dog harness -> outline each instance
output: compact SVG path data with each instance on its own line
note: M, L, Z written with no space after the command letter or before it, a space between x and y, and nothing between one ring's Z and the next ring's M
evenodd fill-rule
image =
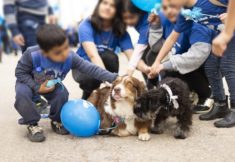
M178 98L178 96L174 95L173 94L173 93L170 87L166 84L162 84L160 87L166 90L169 96L168 95L168 100L170 104L173 104L173 106L176 110L177 109L179 108L179 104L177 100Z
M98 134L102 135L109 134L110 134L112 130L117 128L119 124L120 125L122 123L124 123L125 119L121 117L116 116L112 118L113 121L111 127L102 129L99 129ZM107 133L104 133L105 132Z

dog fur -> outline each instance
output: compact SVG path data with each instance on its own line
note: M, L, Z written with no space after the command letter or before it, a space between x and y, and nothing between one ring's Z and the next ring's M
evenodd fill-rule
M145 141L150 139L149 130L151 124L151 120L147 120L143 121L137 119L137 117L134 113L134 107L135 101L139 96L145 92L145 87L144 83L133 77L127 76L123 76L114 81L111 87L102 85L100 88L93 92L91 96L88 100L96 106L101 115L101 129L111 128L113 122L113 118L118 117L124 119L124 121L118 124L117 128L113 129L111 133L114 135L122 137L133 135L138 135L138 139Z
M144 121L152 119L153 121L152 133L159 134L163 133L164 130L161 126L169 116L177 118L177 126L174 133L174 137L178 139L185 139L190 131L190 127L192 124L192 111L191 109L192 105L189 98L190 91L186 83L179 79L175 78L166 78L160 82L157 88L141 95L136 101L134 112L138 117L140 119ZM168 91L161 86L165 84L168 85L173 93L173 95L178 96L177 100L179 107L176 109L173 103L169 103L169 95Z

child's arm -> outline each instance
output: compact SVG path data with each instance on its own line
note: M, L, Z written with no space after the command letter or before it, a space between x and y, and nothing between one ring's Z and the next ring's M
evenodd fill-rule
M174 55L170 57L170 60L163 63L163 68L162 70L174 71L178 71L181 74L186 74L191 72L197 69L203 64L210 54L211 52L211 45L210 43L198 42L194 44L193 44L188 51L182 54Z
M143 55L145 50L148 46L143 44L137 44L132 55L128 65L128 75L132 75L133 74L135 70L138 65L138 64L141 59ZM141 66L140 64L139 66Z
M32 59L31 55L29 51L25 51L18 63L15 71L15 75L17 79L17 81L25 84L29 86L34 92L38 92L39 89L41 85L36 82L34 80L32 76L33 68Z
M231 39L233 35L235 28L235 11L234 9L235 5L235 1L233 0L231 0L229 3L228 14L225 25L225 28L222 32L213 42L213 47L212 49L214 54L218 56L222 56L227 47L227 45Z
M168 37L163 45L163 46L160 51L154 63L151 68L151 71L149 75L150 78L153 78L158 74L156 70L160 64L161 62L167 55L171 50L176 42L180 34L180 33L177 32L173 30L169 37Z
M79 56L77 54L73 53L72 64L72 69L76 69L80 72L85 74L91 77L101 81L107 81L111 83L112 82L118 77L118 74L113 73L109 72L108 71L103 69L98 66L87 61L83 59Z
M93 64L97 65L102 68L105 69L105 66L97 50L96 45L92 42L86 42L82 43L82 45L85 50L85 51L90 59L92 63L95 63Z

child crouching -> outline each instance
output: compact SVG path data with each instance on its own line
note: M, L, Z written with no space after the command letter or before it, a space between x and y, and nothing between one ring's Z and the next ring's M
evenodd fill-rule
M59 79L63 80L71 69L76 69L82 73L85 73L91 77L93 77L98 80L111 82L115 80L118 74L111 73L82 59L78 55L71 51L65 34L62 29L54 25L45 25L38 30L37 35L38 46L31 47L26 50L18 63L15 73L17 79L16 84L16 96L15 107L16 109L22 117L21 123L27 125L28 125L28 137L31 142L41 142L45 140L42 128L38 124L41 117L39 112L37 111L36 106L32 99L36 95L43 95L51 106L51 109L49 117L51 120L51 126L54 132L58 134L65 135L69 134L68 132L61 123L60 114L62 107L68 100L69 93L65 87L59 84L52 87L47 87L47 81L54 79Z

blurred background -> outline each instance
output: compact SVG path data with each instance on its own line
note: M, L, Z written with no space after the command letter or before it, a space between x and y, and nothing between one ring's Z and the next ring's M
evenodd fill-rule
M53 14L57 17L58 21L58 23L66 32L70 42L71 47L74 47L74 50L76 50L78 43L77 31L80 22L91 15L98 1L99 0L48 0L49 4L53 10ZM1 55L5 54L10 55L8 54L13 54L17 55L21 52L20 47L17 46L12 39L12 35L5 22L3 11L3 0L0 0L0 61L1 63L2 59ZM138 35L134 29L128 27L128 31L134 44L137 42L138 36Z

